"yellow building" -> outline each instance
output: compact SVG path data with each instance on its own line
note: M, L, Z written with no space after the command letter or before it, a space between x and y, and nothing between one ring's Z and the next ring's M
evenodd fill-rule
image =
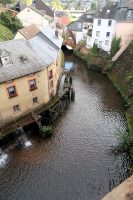
M56 42L51 42L49 37L47 40L41 32L40 34L30 40L21 39L4 42L0 42L0 90L1 94L0 103L0 127L12 120L16 119L35 110L37 108L45 104L47 104L53 95L55 95L59 78L61 72L62 54L61 48L61 43L56 36Z

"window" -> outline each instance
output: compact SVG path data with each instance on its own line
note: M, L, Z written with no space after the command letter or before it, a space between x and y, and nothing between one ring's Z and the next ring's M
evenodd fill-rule
M7 89L9 97L9 98L16 97L17 96L17 92L16 91L15 86L12 86L8 88Z
M50 89L52 89L54 87L53 80L51 80L50 83Z
M53 78L53 73L51 69L49 72L49 79Z
M110 36L110 32L107 32L106 35L106 37L109 37Z
M99 47L103 46L102 45L102 41L99 41Z
M81 23L78 23L78 27L80 30L81 26Z
M33 98L33 103L38 103L38 98L36 97Z
M98 44L98 40L96 38L94 43L97 44Z
M14 113L15 112L20 111L20 109L19 105L17 105L13 106Z
M36 89L37 89L36 80L34 79L32 80L30 80L29 83L30 91L32 91Z
M100 35L100 31L96 31L96 37L99 37Z
M97 25L100 26L101 24L101 20L98 20Z
M105 40L105 45L109 45L109 40Z
M111 26L112 24L112 20L109 20L108 22L108 26Z
M87 18L91 18L91 15L87 15Z

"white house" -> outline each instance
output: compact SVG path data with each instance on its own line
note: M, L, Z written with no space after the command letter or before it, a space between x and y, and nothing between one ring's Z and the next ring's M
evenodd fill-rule
M32 7L28 7L27 5L27 7L17 14L17 18L19 18L22 23L24 27L26 27L32 24L34 24L41 30L49 24L48 19L46 19L44 14L40 11Z
M86 41L88 49L89 48L93 47L94 43L96 43L97 44L99 48L103 49L105 51L109 52L111 48L111 46L112 40L114 36L119 37L121 37L121 47L131 40L133 39L133 2L130 1L130 4L127 3L129 1L127 0L126 4L126 5L123 3L109 3L98 12L94 18L93 26L92 35L87 36L87 41Z
M89 48L93 47L94 42L95 43L97 44L99 48L101 48L106 51L109 52L111 47L111 43L113 38L115 35L116 22L114 18L113 14L115 11L117 7L117 4L113 4L109 3L101 10L97 13L95 17L93 22L93 26L92 35L88 36L87 39L87 47Z
M91 33L92 30L93 20L94 13L92 12L87 11L87 12L82 15L77 21L73 22L67 26L67 31L69 32L73 32L74 36L75 34L76 44L82 40L85 40L86 42L87 36L90 32Z
M95 43L97 44L99 48L101 48L106 51L109 52L111 47L111 43L113 38L115 34L116 21L112 19L94 19L93 28L92 36L88 36L87 39L87 47L93 47L94 42Z

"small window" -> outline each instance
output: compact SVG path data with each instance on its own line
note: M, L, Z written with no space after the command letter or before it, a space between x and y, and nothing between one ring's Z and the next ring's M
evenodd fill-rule
M102 45L102 41L99 41L99 47L103 46Z
M98 20L97 25L100 26L101 24L101 20Z
M110 36L110 32L107 32L106 35L106 37L109 37Z
M98 39L95 39L95 42L93 43L98 44Z
M14 113L15 112L21 111L20 110L20 109L19 105L17 105L13 106Z
M38 103L38 98L36 97L33 98L33 103Z
M100 37L100 31L96 31L96 37Z
M53 77L53 73L51 69L49 72L49 79L52 79Z
M17 95L17 94L15 86L14 86L7 88L8 94L10 98L18 96Z
M32 91L36 89L37 89L36 80L34 79L32 80L30 80L29 83L30 91Z
M108 22L108 26L111 26L112 24L112 20L109 20Z
M81 26L81 23L78 23L78 27L80 30Z
M51 80L50 83L50 89L52 89L54 87L53 80Z
M105 40L105 45L109 45L109 40Z

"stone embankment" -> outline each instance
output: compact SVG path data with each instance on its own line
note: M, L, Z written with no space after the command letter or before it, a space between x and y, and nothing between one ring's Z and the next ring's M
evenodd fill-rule
M133 176L131 176L131 177L122 183L111 192L108 194L103 198L101 199L104 200L133 200Z

